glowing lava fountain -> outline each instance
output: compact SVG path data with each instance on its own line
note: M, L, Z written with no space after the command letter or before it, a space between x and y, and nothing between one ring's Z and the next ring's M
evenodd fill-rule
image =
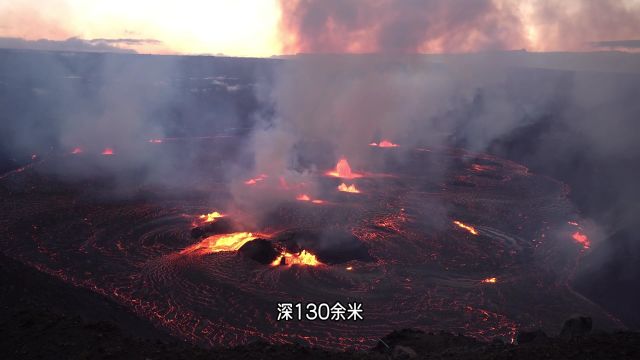
M300 253L290 253L286 251L282 253L273 261L271 265L274 266L286 265L289 266L294 265L317 266L322 264L315 255L303 249Z
M327 175L340 178L350 179L359 178L363 175L353 172L352 171L350 165L346 159L342 158L338 162L335 170L330 171L326 173Z

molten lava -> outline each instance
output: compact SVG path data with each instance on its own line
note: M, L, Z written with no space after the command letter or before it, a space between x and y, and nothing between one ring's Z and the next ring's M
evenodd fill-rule
M378 143L373 142L369 144L371 146L383 148L389 148L398 147L399 145L387 140L383 140Z
M258 177L246 180L244 183L247 185L254 185L264 180L268 177L266 174L260 174Z
M480 282L485 283L497 283L497 278L495 277L491 277L489 278L484 279Z
M324 200L316 199L314 199L312 200L310 196L306 194L301 194L296 197L296 200L303 201L308 201L315 204L322 204L326 202Z
M589 249L590 247L590 241L587 236L588 235L583 234L578 231L576 231L576 232L572 234L572 238L577 242L581 244L585 249Z
M354 184L348 186L344 183L342 183L338 186L338 190L342 192L356 193L360 193L360 190L357 189Z
M477 230L473 227L465 224L457 220L452 222L460 228L467 230L470 233L474 235L478 235L478 234Z
M212 222L219 218L223 217L224 215L216 211L211 213L201 215L200 214L199 219L204 222Z
M239 233L224 234L211 236L204 239L200 242L189 247L181 251L180 254L191 254L193 253L202 255L212 253L230 251L236 251L246 243L258 238L251 233L247 232L237 232Z
M163 140L161 139L151 139L147 141L150 143L163 143Z
M347 160L343 158L337 164L335 170L330 171L326 173L327 175L342 178L348 179L352 179L362 177L362 175L357 173L353 173Z
M75 154L80 154L84 151L79 147L76 147L72 150L71 154L77 155Z
M295 253L283 252L272 262L271 266L287 265L289 266L294 265L317 266L322 264L316 257L316 256L305 250L303 250L299 253Z
M102 152L101 154L107 156L114 155L114 150L110 148L105 148Z

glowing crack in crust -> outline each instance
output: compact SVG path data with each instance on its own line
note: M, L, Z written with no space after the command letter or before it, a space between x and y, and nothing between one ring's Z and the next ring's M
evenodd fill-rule
M456 220L452 222L458 226L458 227L468 231L470 233L474 235L478 235L478 234L477 230L473 227L469 225L463 223L457 220Z

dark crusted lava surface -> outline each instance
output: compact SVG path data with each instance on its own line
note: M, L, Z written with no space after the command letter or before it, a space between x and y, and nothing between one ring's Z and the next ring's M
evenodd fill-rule
M76 288L6 257L0 255L0 356L4 359L264 359L397 359L405 358L440 359L634 359L640 357L640 332L597 333L567 340L539 336L527 343L518 345L506 344L499 340L489 343L450 333L427 333L416 330L395 331L381 339L377 346L369 351L353 352L335 352L296 345L271 345L260 341L240 347L204 349L174 339L150 327L123 308L100 295L81 288Z

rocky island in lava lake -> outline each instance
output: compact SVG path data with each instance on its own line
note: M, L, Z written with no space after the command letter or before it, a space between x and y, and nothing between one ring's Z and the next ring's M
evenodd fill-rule
M9 359L70 358L263 359L314 358L436 359L637 358L640 354L638 204L640 106L633 94L640 94L640 59L637 40L630 40L637 13L610 3L598 11L620 15L621 26L593 39L555 39L543 23L533 24L538 5L523 8L492 0L463 11L450 2L417 1L431 10L387 0L372 5L313 1L273 2L280 17L276 22L282 56L229 51L241 57L182 55L205 52L170 39L137 38L143 31L128 23L126 39L109 37L30 40L14 22L0 30L0 357ZM0 10L0 15L33 12L26 6ZM575 23L594 9L576 5ZM509 51L524 44L538 51ZM499 32L486 21L502 24Z

